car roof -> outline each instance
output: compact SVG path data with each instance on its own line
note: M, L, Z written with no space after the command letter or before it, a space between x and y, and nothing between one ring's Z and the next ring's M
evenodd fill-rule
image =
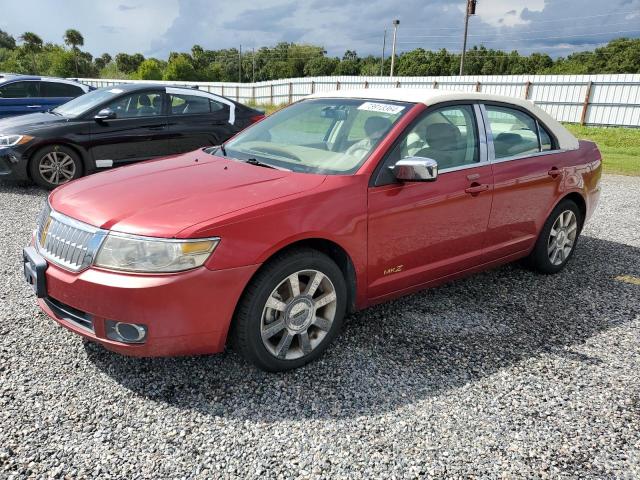
M171 88L182 89L186 91L193 91L198 89L193 88L186 86L176 85L172 85L153 83L148 83L124 83L111 85L106 87L101 87L104 89L120 89L124 91L130 92L134 91L152 89L162 89ZM206 92L206 89L201 91Z
M41 81L53 81L65 83L73 84L85 87L89 87L75 79L68 79L55 77L45 76L39 76L22 74L10 73L0 73L0 83L8 81L22 80Z
M428 88L415 88L404 87L400 88L393 88L340 90L325 92L318 92L305 98L348 98L419 103L429 106L451 101L476 101L497 102L515 105L529 112L540 120L554 134L558 141L560 149L569 150L576 150L579 146L578 141L571 133L552 117L543 110L530 101L519 98L497 95L481 92L468 92Z

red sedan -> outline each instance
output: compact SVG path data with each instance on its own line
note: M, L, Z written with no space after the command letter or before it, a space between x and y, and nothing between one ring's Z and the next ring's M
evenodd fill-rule
M109 171L72 182L52 192L39 220L32 244L24 250L25 276L37 294L40 307L59 324L118 353L141 356L168 356L222 352L228 341L259 368L274 371L298 367L319 356L337 334L346 313L524 257L540 273L558 273L571 258L582 227L596 207L600 193L601 155L593 142L579 141L550 116L527 101L493 95L412 89L338 91L315 95L294 104L252 126L223 145Z

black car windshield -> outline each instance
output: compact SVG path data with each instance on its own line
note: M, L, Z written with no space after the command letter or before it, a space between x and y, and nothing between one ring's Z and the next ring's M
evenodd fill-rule
M115 87L105 87L87 93L59 106L51 111L55 113L67 117L74 118L80 116L102 103L123 93L125 90Z
M243 160L256 159L263 163L300 172L328 174L348 174L356 171L399 119L409 110L413 104L381 100L321 98L301 101L273 114L235 137L224 145L224 149L218 149L223 155Z

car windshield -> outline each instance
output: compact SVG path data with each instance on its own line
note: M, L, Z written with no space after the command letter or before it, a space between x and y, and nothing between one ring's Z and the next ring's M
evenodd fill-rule
M256 161L273 166L301 172L328 174L348 174L356 171L399 119L409 110L412 104L400 102L354 99L323 99L304 100L273 114L235 137L215 153L243 160Z
M123 93L124 91L116 87L106 87L89 92L61 105L51 111L54 113L67 117L75 118L85 113L103 102Z

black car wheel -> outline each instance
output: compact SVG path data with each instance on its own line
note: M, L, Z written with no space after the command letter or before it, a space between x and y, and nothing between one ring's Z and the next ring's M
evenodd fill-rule
M299 367L318 357L334 339L340 329L346 311L347 295L346 284L341 270L331 258L315 250L305 248L284 253L273 259L258 273L247 288L238 306L231 339L234 346L245 358L260 368L269 371L283 371Z
M38 150L32 157L29 168L32 180L39 185L47 189L51 189L82 176L82 162L77 153L71 149L67 147L59 145L51 145Z

